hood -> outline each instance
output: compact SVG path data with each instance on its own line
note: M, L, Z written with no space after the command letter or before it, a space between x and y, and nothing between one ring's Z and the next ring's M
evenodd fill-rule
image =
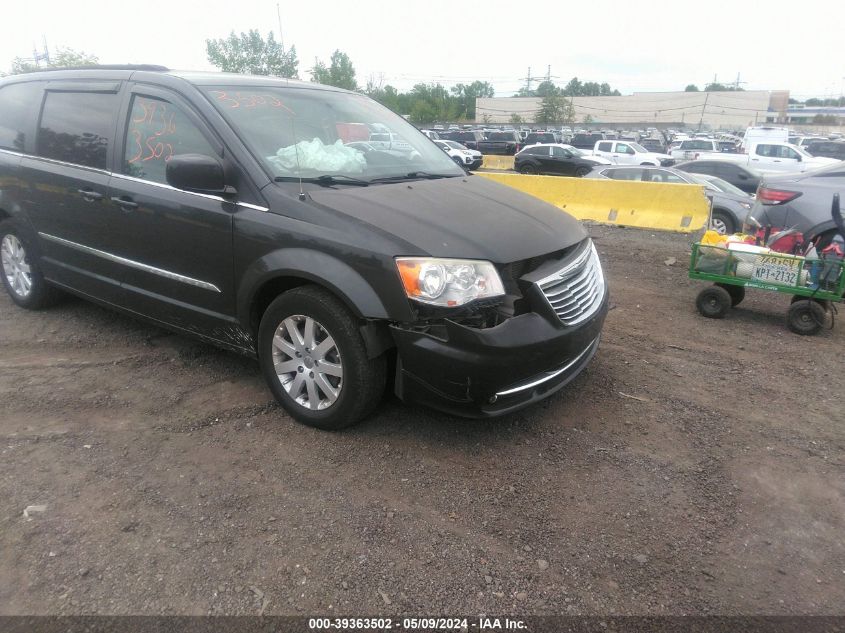
M811 158L803 158L802 162L816 166L825 166L841 162L843 162L839 160L834 158L818 156L815 156Z
M610 165L614 164L614 162L604 157L596 155L588 155L583 157L584 159L594 163L598 165Z
M412 252L396 252L396 256L409 256L426 254L431 256L489 260L495 263L509 263L557 251L577 243L587 237L586 231L576 219L555 207L510 187L475 176L460 177L311 191L310 197L316 204L368 224L382 232L390 234L414 247Z
M748 210L754 204L754 199L748 196L741 196L737 194L711 190L707 190L706 195L712 198L715 203L720 202L725 205L739 205ZM742 205L748 205L747 207Z

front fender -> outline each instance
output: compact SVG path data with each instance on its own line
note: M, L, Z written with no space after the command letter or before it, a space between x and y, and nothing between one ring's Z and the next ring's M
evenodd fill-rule
M300 248L286 248L271 252L252 263L244 273L239 284L237 303L238 318L242 324L248 325L250 321L250 309L260 288L273 279L288 277L306 279L325 287L341 299L359 318L374 319L402 319L403 315L390 316L389 311L370 283L363 276L342 260L322 252ZM407 305L405 309L410 317L410 309Z

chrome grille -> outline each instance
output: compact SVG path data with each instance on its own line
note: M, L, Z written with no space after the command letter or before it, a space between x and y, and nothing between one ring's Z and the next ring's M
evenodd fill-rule
M600 306L604 293L605 283L601 266L595 247L591 242L589 246L565 267L553 274L537 282L544 295L562 323L569 326L574 325L589 318Z

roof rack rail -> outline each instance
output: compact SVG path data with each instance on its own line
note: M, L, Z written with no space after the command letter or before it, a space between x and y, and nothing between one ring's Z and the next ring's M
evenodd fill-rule
M171 70L163 65L145 64L93 64L89 65L58 67L40 68L30 72L47 72L61 70L131 70L140 71L163 72Z

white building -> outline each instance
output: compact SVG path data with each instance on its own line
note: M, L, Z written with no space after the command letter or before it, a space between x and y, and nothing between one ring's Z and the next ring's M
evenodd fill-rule
M698 126L700 121L704 127L738 129L767 122L779 122L784 119L789 97L788 91L730 91L726 92L669 92L635 93L631 95L599 97L579 97L569 98L574 107L576 125L587 119L596 124L610 124L675 125ZM517 114L526 122L534 122L543 100L537 97L500 97L496 98L478 98L476 102L477 122L509 123L513 114Z

